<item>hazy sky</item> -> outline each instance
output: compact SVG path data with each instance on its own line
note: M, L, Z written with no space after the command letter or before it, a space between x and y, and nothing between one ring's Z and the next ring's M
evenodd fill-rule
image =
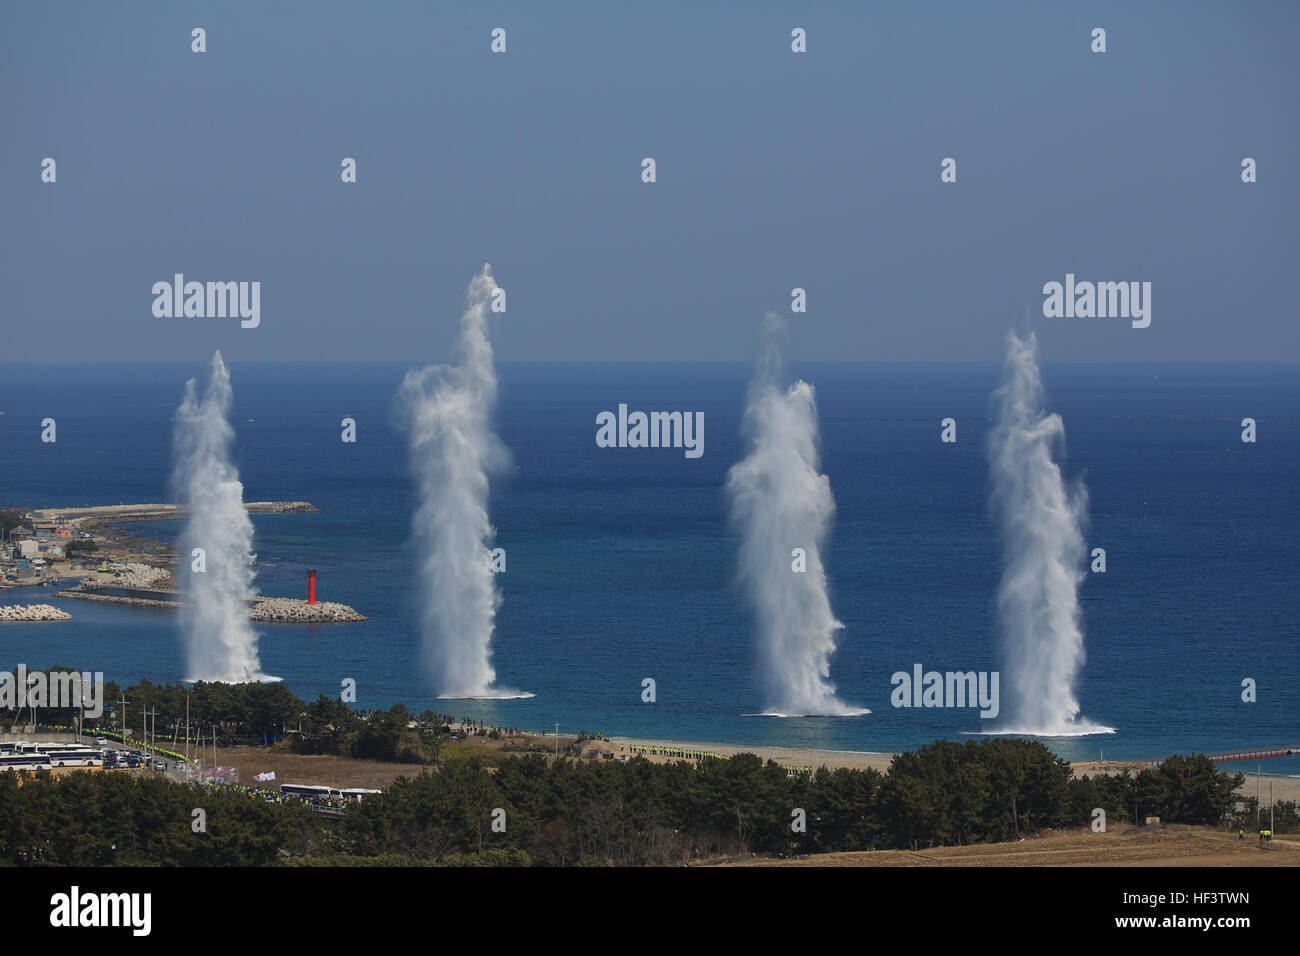
M998 358L1005 328L1030 313L1046 360L1300 360L1296 312L1298 209L1298 3L636 3L628 2L412 3L21 3L4 0L0 8L1 360L203 360L218 346L230 360L428 360L448 357L468 280L486 260L507 292L508 312L493 322L498 357L508 360L748 359L765 309L789 310L792 287L807 289L808 314L792 317L792 353L798 359L949 360ZM1124 319L1044 319L1042 286L1070 272L1082 280L1152 282L1152 325L1136 330ZM261 326L243 330L236 319L154 318L152 286L179 271L189 280L261 282ZM942 158L957 159L957 183L940 183ZM1258 183L1241 182L1242 157L1258 161ZM357 159L358 182L340 182L342 158ZM507 53L489 52L492 28L506 29ZM1092 28L1106 28L1107 53L1090 52ZM656 159L658 182L641 182L642 157ZM807 30L807 53L791 52L792 28ZM57 160L57 183L41 183L43 158ZM206 29L206 53L190 52L193 27Z

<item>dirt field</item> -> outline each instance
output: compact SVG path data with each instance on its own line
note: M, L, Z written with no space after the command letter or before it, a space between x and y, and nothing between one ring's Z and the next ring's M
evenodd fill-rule
M239 770L239 783L256 787L255 774L272 771L277 775L275 781L265 785L271 789L283 783L326 785L343 788L385 789L399 776L414 776L419 774L421 766L362 760L323 755L302 755L272 752L260 747L219 748L217 760L221 766L237 766Z
M1201 827L1171 826L1156 829L1118 825L1104 834L1084 831L1057 833L1015 843L928 849L914 852L894 850L816 855L797 860L736 860L722 865L784 866L979 867L1053 866L1223 866L1300 866L1300 838L1274 838L1268 846L1260 848L1257 837L1239 841L1236 835Z
M254 775L272 770L276 775L275 781L266 785L272 788L282 783L334 786L341 789L348 788L384 789L400 776L415 777L426 767L418 764L401 764L323 755L302 755L272 751L259 747L218 748L217 763L222 766L238 766L242 785L256 785ZM509 741L474 737L444 744L441 756L443 760L482 755L490 766L495 757L515 755L500 752ZM560 746L561 752L573 740L561 737ZM211 763L211 751L206 760Z

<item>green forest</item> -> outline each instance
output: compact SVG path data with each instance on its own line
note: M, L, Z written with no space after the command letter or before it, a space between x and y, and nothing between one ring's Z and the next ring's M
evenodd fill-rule
M387 792L348 809L341 819L323 818L300 806L271 804L255 795L117 774L81 773L54 779L48 774L0 774L0 860L9 865L359 865L392 864L499 865L664 865L745 854L789 856L837 851L926 847L1012 840L1051 829L1087 827L1100 806L1111 825L1157 815L1165 822L1254 827L1253 799L1241 810L1232 794L1242 777L1219 772L1206 756L1176 757L1144 772L1080 779L1041 743L1009 737L960 743L942 740L896 757L888 773L843 769L798 775L751 755L666 764L545 758L542 754L502 757L490 767L475 757L449 760L398 780ZM1295 826L1295 805L1279 805L1277 832ZM203 810L205 827L195 832L195 810Z

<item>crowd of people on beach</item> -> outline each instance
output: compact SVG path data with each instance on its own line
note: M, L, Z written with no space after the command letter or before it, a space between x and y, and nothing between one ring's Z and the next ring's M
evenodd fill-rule
M631 744L626 747L633 755L648 756L657 756L698 761L706 759L728 760L729 756L708 751L668 746ZM810 766L791 766L786 768L788 775L812 774L816 771Z
M466 716L458 716L450 714L433 714L433 723L447 727L454 731L459 731L469 735L487 735L494 732L501 737L513 737L524 736L525 732L517 727L503 727L485 724L482 720ZM365 716L366 711L359 711L360 715Z
M635 755L650 756L659 756L693 760L714 759L728 759L725 755L699 750L688 749L676 747L658 746L633 744L628 746L628 750Z

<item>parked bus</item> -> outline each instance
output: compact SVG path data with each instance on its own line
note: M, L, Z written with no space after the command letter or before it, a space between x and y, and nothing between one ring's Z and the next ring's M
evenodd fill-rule
M30 771L51 769L51 760L48 755L36 753L12 753L0 754L0 772L7 771Z
M40 752L48 756L53 766L58 767L87 766L103 766L104 756L102 751L92 748L75 745L38 745Z
M280 784L280 793L301 797L315 797L338 798L343 796L343 792L335 788L316 785Z
M382 793L382 790L355 788L349 788L341 791L343 797L359 803L365 798Z

